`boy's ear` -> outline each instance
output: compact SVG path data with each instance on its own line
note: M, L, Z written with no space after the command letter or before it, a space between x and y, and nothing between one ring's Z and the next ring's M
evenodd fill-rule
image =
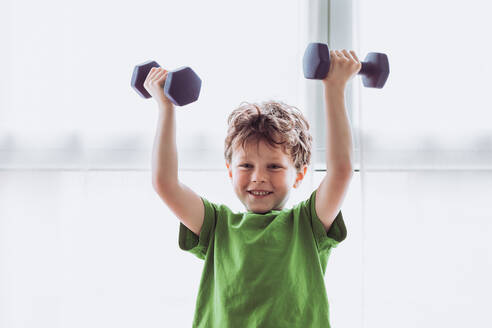
M232 172L230 168L230 164L227 162L226 161L226 166L228 170L229 176L231 179L232 177Z
M307 170L307 165L305 165L300 172L297 173L296 182L295 180L294 188L297 188L299 186L303 179L306 174Z

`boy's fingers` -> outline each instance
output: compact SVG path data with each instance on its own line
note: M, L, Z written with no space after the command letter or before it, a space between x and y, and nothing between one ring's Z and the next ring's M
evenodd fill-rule
M152 67L148 74L148 75L145 81L144 80L144 85L149 84L153 82L157 79L160 72L161 72L160 67Z
M158 74L159 78L160 78L168 73L168 71L162 68Z
M359 60L355 53L355 51L351 50L350 52L355 60L359 63Z
M152 67L149 73L149 77L153 77L157 71L157 68L156 67Z
M155 70L153 70L153 67L149 72L144 83L144 84L146 83L150 83L152 80L154 73Z
M353 50L350 51L350 53L345 49L344 48L343 52L347 59L349 60L353 60L358 63L359 61Z
M158 75L164 72L168 72L166 70L161 67L152 67L149 73L149 77L150 79L154 79L157 78Z
M157 68L152 71L152 75L150 75L149 81L152 82L156 82L154 81L158 80L160 71L159 68Z
M342 61L346 61L350 59L350 56L347 56L347 52L344 48L342 51L336 50L338 56Z
M163 74L159 76L159 79L162 80L166 79L168 72L164 70L162 73Z

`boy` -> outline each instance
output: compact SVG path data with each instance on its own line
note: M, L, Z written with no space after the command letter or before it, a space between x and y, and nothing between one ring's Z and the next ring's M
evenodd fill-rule
M233 111L228 118L229 129L225 144L226 167L235 192L246 208L245 213L233 213L227 206L213 203L198 195L178 180L174 106L162 92L167 73L163 68L152 68L143 85L158 103L159 119L152 160L153 187L167 205L180 220L179 247L194 254L205 261L196 303L193 327L329 327L329 310L324 278L327 262L331 249L346 238L346 229L340 209L352 176L352 145L349 122L345 112L344 93L346 84L362 67L354 51L330 51L331 63L327 77L323 81L325 93L327 122L327 172L321 183L308 199L289 209L283 209L292 188L297 188L304 177L310 162L312 138L309 133L309 125L302 113L295 108L279 102L267 102L260 105L246 103Z

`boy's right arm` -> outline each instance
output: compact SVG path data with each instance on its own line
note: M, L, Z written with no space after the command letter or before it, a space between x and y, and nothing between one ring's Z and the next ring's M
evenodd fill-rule
M202 200L195 192L185 185L179 182L178 177L178 162L177 157L176 134L175 109L171 102L167 100L163 93L163 86L167 73L160 72L156 70L149 74L144 85L149 92L157 102L159 111L159 115L156 134L154 141L152 160L152 185L160 197L184 225L197 235L199 236L203 223L205 210Z

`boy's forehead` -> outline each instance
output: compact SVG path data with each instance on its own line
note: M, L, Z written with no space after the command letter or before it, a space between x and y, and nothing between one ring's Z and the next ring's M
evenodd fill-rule
M280 161L288 157L286 156L288 155L281 153L283 154L276 155L272 154L264 155L260 156L265 159L270 160L276 161L276 160ZM240 159L244 159L252 157L247 155L252 155L254 154L242 153L242 154L238 154L236 157L240 160Z
M270 160L282 160L288 156L281 147L271 147L263 148L263 152L261 152L260 148L255 146L247 145L244 150L241 146L233 150L233 156L239 159L248 158L248 157L261 155L261 157Z

